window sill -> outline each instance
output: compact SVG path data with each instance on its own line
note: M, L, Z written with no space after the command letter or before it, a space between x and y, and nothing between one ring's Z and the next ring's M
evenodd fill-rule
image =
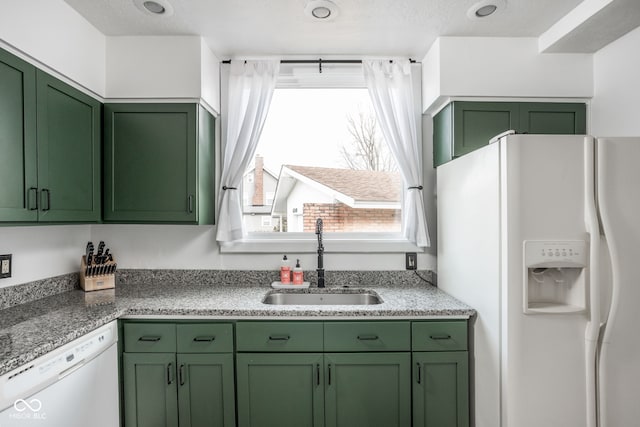
M364 233L328 233L322 237L325 253L389 253L422 252L425 250L419 247L396 234L379 236L368 235ZM317 249L317 238L315 234L309 233L287 233L287 238L271 235L262 236L258 234L252 235L240 241L224 243L220 245L220 253L281 253L285 252L306 253L315 253Z

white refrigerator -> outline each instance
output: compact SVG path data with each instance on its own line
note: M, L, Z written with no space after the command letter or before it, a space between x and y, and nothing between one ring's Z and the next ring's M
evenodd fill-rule
M472 419L475 427L640 427L640 138L599 138L564 135L506 135L489 145L437 168L438 244L438 287L478 310L472 333Z

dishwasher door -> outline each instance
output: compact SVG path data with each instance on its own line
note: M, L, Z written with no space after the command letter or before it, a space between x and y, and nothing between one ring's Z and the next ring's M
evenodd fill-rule
M96 334L91 341L80 339L69 345L72 348L52 357L27 366L29 370L46 372L52 364L61 359L66 360L75 358L75 363L63 370L52 372L46 386L33 394L29 390L11 397L12 404L0 411L0 427L119 427L117 348L115 341L107 343ZM98 347L105 344L110 344L107 348L98 348L95 354L82 353L84 349L94 344ZM1 386L7 386L4 381Z

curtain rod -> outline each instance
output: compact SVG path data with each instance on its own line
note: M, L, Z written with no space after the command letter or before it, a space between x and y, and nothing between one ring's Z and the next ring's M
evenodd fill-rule
M322 73L322 64L361 64L363 60L322 60L321 58L316 60L280 60L280 64L318 64L319 73ZM230 64L232 60L223 60L222 63L225 64ZM416 63L416 61L410 58L409 59L410 63ZM393 60L389 60L390 63L393 63Z
M280 60L280 63L287 64L319 64L323 63L328 64L358 64L362 63L362 60L329 60L317 59L315 60ZM222 63L225 64L230 64L232 60L223 60ZM410 58L410 63L416 63L417 61ZM394 62L391 59L390 62Z

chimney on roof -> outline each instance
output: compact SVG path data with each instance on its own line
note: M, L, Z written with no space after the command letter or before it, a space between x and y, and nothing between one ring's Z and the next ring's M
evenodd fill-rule
M262 156L256 155L255 159L254 180L254 190L252 202L253 206L264 206L264 161Z

